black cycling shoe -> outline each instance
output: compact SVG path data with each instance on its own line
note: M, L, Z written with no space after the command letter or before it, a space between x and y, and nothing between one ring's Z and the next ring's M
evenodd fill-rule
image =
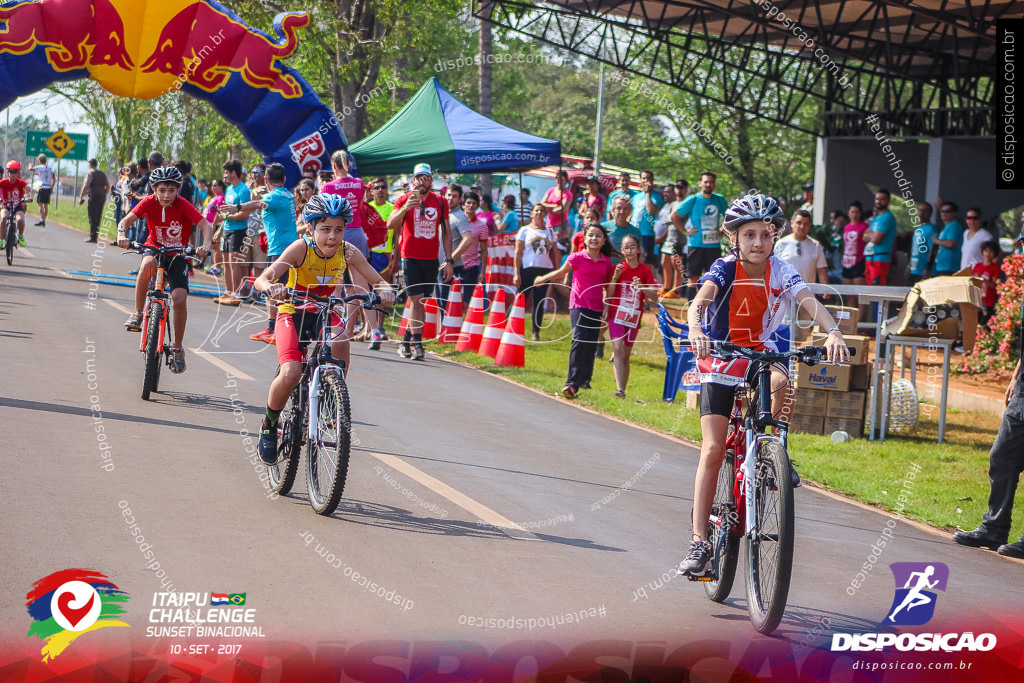
M399 346L398 353L401 357L406 358L412 358L412 350L410 344L406 342L402 342Z
M791 474L791 480L793 488L798 488L802 486L802 481L795 467L795 464L790 460Z
M272 465L276 463L278 458L277 454L278 436L278 431L276 427L270 428L264 419L261 430L258 446L258 452L261 460L268 465Z
M1005 545L1007 540L1005 536L1001 537L994 536L988 529L980 526L972 531L959 531L953 534L953 540L958 544L970 547L986 547L990 549L995 550Z
M412 359L418 361L425 361L425 352L424 347L420 344L415 344L412 348Z
M1024 559L1024 537L1022 539L1014 543L1000 545L997 551L999 555L1020 559Z

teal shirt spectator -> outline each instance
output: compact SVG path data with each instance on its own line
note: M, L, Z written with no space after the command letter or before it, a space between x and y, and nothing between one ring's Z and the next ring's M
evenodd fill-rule
M894 216L890 211L886 211L870 219L869 230L882 233L884 238L877 245L869 241L865 246L864 252L866 260L886 263L891 262L893 248L897 233L897 224Z
M609 213L614 201L617 196L623 194L623 190L617 189L609 194L607 200L605 207L605 214ZM630 189L628 192L627 197L632 201L633 197L637 194L637 191Z
M225 191L225 205L241 204L248 203L251 199L251 195L248 187L244 182L240 182L236 185L227 187ZM223 230L229 231L242 230L247 229L248 224L248 220L225 220L223 224Z
M507 228L502 232L511 233L517 233L520 227L519 218L515 210L508 210L504 218Z
M296 225L295 207L293 194L282 187L276 187L262 198L262 202L266 204L266 208L261 210L261 215L268 238L268 255L280 255L292 243L298 239Z
M703 248L720 247L721 241L720 229L728 204L724 196L718 193L712 193L710 198L704 197L702 193L698 193L687 196L676 210L683 220L684 227L688 229L697 228L697 234L687 235L687 245L692 248Z
M916 228L912 240L912 247L910 257L910 273L914 275L922 275L926 270L932 246L931 238L938 235L938 231L934 225L930 223L924 223Z
M654 225L657 218L657 212L652 216L647 210L647 203L646 199L647 195L645 192L638 192L632 196L632 212L631 223L637 227L642 235L649 236L654 236ZM660 209L664 202L660 192L654 191L651 194L651 201Z
M939 236L939 240L954 240L954 249L939 246L935 266L935 272L954 272L960 269L963 238L963 229L955 219L944 226Z
M613 220L607 220L601 224L608 233L608 238L612 248L616 251L621 252L621 245L623 238L627 235L632 235L639 241L641 238L641 232L629 222L624 226L617 226ZM622 258L612 258L613 264L621 263Z

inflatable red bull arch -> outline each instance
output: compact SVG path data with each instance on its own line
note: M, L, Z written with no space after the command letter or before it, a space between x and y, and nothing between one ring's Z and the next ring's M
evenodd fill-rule
M281 63L298 48L297 31L310 23L308 13L279 13L274 22L276 38L248 26L237 14L213 0L19 0L0 4L0 105L7 108L17 97L31 94L55 82L92 78L113 95L150 100L177 89L210 103L221 116L237 127L267 163L278 162L286 166L288 186L297 184L303 170L329 168L329 153L348 146L336 118L297 71Z

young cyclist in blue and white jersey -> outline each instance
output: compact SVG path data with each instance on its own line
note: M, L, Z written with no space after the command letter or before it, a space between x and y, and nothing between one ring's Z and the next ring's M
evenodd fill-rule
M262 222L268 238L267 263L273 263L282 255L286 248L298 239L294 194L284 189L285 171L281 163L272 163L265 168L264 182L269 191L259 199L241 204L239 208L243 213L260 210ZM275 327L278 307L268 298L266 302L268 316L267 329L249 336L250 338L271 344L275 343ZM231 213L237 210L235 206L221 205L221 212Z
M312 227L312 233L294 241L254 282L254 288L273 299L280 299L288 288L300 291L307 291L322 297L344 295L344 273L350 267L373 285L384 304L390 306L394 301L394 292L367 261L358 247L344 240L346 225L352 221L353 210L347 199L337 194L317 194L303 208L303 220ZM276 328L276 346L280 370L270 386L267 407L258 445L259 454L264 463L272 464L277 458L278 420L289 396L302 377L302 348L320 335L324 325L331 326L331 356L344 362L347 373L349 357L349 341L345 335L340 315L327 322L317 306L286 302L278 305L278 316Z
M725 230L735 248L730 254L715 261L699 282L700 288L688 309L689 339L702 371L700 401L702 444L695 485L693 515L693 540L688 554L679 567L679 573L693 579L704 576L710 571L711 548L705 536L720 469L724 460L729 418L733 408L736 386L745 379L746 363L736 360L724 367L708 361L713 341L727 341L759 351L776 348L770 338L781 324L793 299L808 311L827 334L825 345L830 363L848 362L848 348L833 318L811 293L793 268L772 253L776 237L785 225L783 214L774 200L764 195L756 194L737 199L725 212ZM772 413L777 417L784 406L788 375L785 367L772 367ZM794 485L800 484L794 470Z

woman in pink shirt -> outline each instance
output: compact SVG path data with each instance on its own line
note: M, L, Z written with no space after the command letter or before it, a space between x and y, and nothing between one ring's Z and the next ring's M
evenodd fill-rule
M344 234L344 241L354 245L366 258L370 259L370 251L367 236L363 228L362 217L365 192L363 181L359 178L349 176L350 160L346 150L337 150L332 154L331 159L334 175L334 179L324 184L320 193L341 195L348 200L352 208L353 220L346 227ZM356 301L347 305L347 316L349 321L347 330L350 335L355 329L356 321L363 314ZM356 292L365 293L369 291L368 282L356 270L350 269L349 272Z
M864 241L863 236L868 227L868 223L864 221L862 205L858 200L854 200L848 210L849 222L844 229L844 249L841 261L843 284L851 284L862 285L866 284L865 271ZM857 307L857 297L851 296L844 305Z
M212 241L211 255L212 259L212 265L204 271L211 275L220 276L222 272L220 265L223 259L220 247L220 224L224 220L217 210L225 202L225 183L221 180L213 180L211 187L212 195L205 205L203 213L204 217L215 229Z
M580 388L589 388L593 372L594 360L605 311L604 295L606 286L610 281L613 269L611 259L612 249L605 230L599 225L590 225L585 234L585 249L571 254L561 267L535 279L534 285L561 278L571 271L573 275L570 297L570 320L572 328L572 335L567 382L562 391L564 398L574 399Z

